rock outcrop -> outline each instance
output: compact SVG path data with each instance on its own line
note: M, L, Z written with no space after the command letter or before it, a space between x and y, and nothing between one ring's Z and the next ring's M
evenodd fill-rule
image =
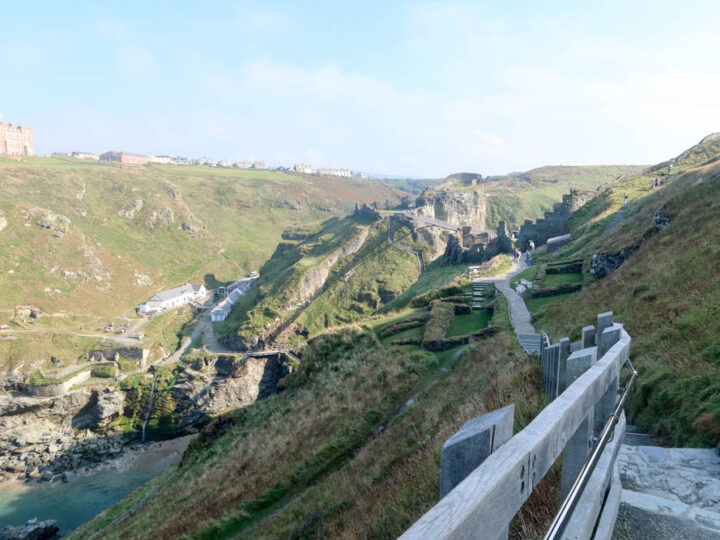
M23 211L24 218L28 221L32 221L38 226L44 229L49 230L54 238L60 239L71 232L71 221L66 217L55 213L47 209L39 208L35 207L27 211Z
M151 231L154 231L163 226L174 223L175 220L173 210L167 207L159 207L161 208L156 208L151 211L144 224L145 228Z
M175 418L193 430L208 421L212 416L230 409L244 407L277 392L279 380L290 372L280 355L272 355L265 357L244 357L227 355L220 355L216 357L207 357L202 360L203 367L201 371L188 368L179 375L176 383L171 392L176 405Z
M119 454L122 450L123 436L121 432L97 433L90 430L100 429L119 414L123 402L122 392L79 390L72 393L48 399L0 397L0 477L7 475L23 477L51 479L63 472L98 462L107 457Z
M416 200L416 207L415 211L418 215L425 216L449 222L456 225L467 226L474 228L484 229L487 212L483 186L482 184L458 189L443 184L440 188L428 189Z
M18 526L8 526L3 529L1 537L5 540L49 540L55 537L59 530L56 520L37 521L37 518L33 518L24 525Z
M634 248L626 248L616 253L610 254L595 253L592 258L590 273L598 278L602 278L612 273L628 258L637 250Z
M368 219L372 221L380 221L382 218L379 212L374 208L364 203L361 205L356 204L354 211L354 216Z
M134 219L138 212L142 210L144 203L142 199L134 199L131 203L125 206L120 210L118 211L118 215L126 219L130 220Z

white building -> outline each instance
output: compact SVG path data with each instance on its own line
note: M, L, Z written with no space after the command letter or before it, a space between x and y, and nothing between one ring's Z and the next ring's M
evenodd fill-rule
M149 155L150 163L163 164L173 164L174 160L171 156L163 155L161 155L155 156L151 154Z
M220 290L228 296L218 303L211 311L211 322L223 322L230 314L235 303L250 290L256 280L254 277L239 280L223 289Z
M99 155L95 154L96 153L84 152L72 152L70 156L80 159L92 160L97 161L99 160Z
M202 284L185 284L183 286L165 291L154 296L147 302L139 306L138 310L141 314L148 315L154 313L159 313L171 309L186 305L194 301L202 301L207 297L208 291Z
M347 178L351 178L352 174L351 169L339 168L318 168L318 174L326 176L334 176Z
M311 165L307 164L299 163L295 163L291 170L294 172L304 174L315 174L315 169Z

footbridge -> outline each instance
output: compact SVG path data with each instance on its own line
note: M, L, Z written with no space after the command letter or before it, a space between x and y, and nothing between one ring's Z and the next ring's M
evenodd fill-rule
M612 311L598 315L597 325L583 328L581 340L573 344L567 337L552 346L544 334L539 344L544 386L550 402L526 428L513 436L514 404L469 421L443 445L441 460L440 501L401 536L404 540L485 538L492 540L507 538L511 521L556 461L562 455L561 493L564 500L545 539L584 539L611 540L619 510L622 490L616 458L624 438L626 423L623 407L637 375L629 361L631 338L621 324L614 323ZM625 388L620 393L619 376L622 366L629 366L631 375Z
M454 232L461 230L463 226L427 216L424 216L408 210L395 215L404 217L418 224L415 228L437 227ZM480 234L488 234L491 238L495 236L497 231L477 228L471 228L471 234L479 235Z

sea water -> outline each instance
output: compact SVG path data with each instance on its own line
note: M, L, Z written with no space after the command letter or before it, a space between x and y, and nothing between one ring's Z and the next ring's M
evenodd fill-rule
M32 481L28 483L8 482L0 485L0 533L6 525L20 525L33 518L41 520L55 519L63 534L69 533L159 474L178 461L191 437L183 438L152 444L140 450L127 451L124 456L87 474L81 474L75 479L69 482L56 481L52 483Z

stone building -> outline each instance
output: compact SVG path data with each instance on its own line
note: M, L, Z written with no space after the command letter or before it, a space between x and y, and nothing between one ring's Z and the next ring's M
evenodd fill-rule
M0 155L19 156L34 156L33 128L20 126L15 126L8 123L0 122Z
M100 155L100 160L107 162L116 162L126 164L143 165L150 162L150 156L143 154L138 154L119 151L109 151Z

